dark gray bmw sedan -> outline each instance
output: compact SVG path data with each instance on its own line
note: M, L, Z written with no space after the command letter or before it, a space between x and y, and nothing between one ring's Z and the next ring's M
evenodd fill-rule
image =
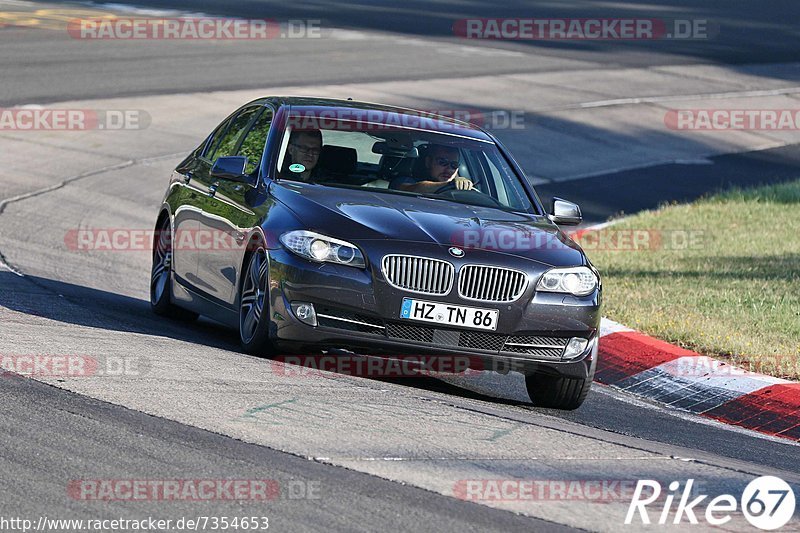
M518 164L494 136L475 125L431 113L359 102L312 98L268 97L247 104L228 117L174 170L157 219L151 282L151 305L156 313L188 320L204 315L238 329L243 349L254 354L342 349L385 357L408 352L467 356L484 369L523 372L532 401L539 406L573 409L581 405L590 388L596 366L601 297L600 277L579 246L558 227L581 222L579 206L556 198L548 214Z

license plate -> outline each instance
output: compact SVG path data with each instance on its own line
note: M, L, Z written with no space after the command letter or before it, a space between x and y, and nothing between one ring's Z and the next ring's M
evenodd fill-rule
M476 308L436 302L431 302L407 298L404 297L399 318L405 319L430 322L442 325L449 325L490 330L496 330L499 313L499 310Z

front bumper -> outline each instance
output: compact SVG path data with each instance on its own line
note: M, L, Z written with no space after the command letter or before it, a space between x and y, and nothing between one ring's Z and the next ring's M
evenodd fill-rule
M528 374L536 372L582 378L592 377L596 362L600 312L600 292L581 298L550 293L534 293L534 282L517 302L506 304L464 301L454 294L436 297L418 295L390 286L379 271L369 268L365 270L331 264L314 264L281 249L270 250L270 269L271 337L278 349L286 352L317 353L322 348L344 348L365 355L418 354L466 355L484 370L489 369L504 372L512 370ZM477 307L498 309L500 313L497 330L493 332L400 319L399 314L404 296ZM563 350L522 348L532 338L537 345L565 345L571 337L580 337L590 341L582 353L566 361L562 356ZM305 324L293 315L290 302L313 302L318 314L327 315L316 327Z

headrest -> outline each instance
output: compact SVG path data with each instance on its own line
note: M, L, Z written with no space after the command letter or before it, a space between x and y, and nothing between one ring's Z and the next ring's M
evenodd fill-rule
M419 155L413 162L413 165L411 169L411 175L417 179L430 179L426 165L426 157L431 147L430 143L418 147Z
M357 153L356 149L352 148L328 145L322 147L319 160L319 166L329 173L347 175L353 174L356 170L357 162Z

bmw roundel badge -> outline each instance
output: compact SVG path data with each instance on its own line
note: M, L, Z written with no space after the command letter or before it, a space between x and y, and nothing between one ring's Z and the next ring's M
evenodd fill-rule
M456 247L450 247L449 249L449 253L453 256L457 258L459 258L464 257L465 253L463 249Z

